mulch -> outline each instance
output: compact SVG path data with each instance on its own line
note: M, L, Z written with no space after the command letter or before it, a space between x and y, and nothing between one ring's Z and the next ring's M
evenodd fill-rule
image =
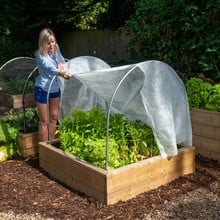
M33 157L26 159L17 159L5 161L0 163L0 213L9 213L13 212L15 216L30 215L37 214L39 219L52 219L56 220L67 219L124 219L128 220L141 219L220 219L220 162L198 156L196 158L196 170L195 174L186 175L156 189L141 194L127 201L121 201L113 205L107 206L79 192L73 190L52 178L39 167L39 162L38 157ZM16 219L7 217L3 219ZM25 219L35 219L30 217Z

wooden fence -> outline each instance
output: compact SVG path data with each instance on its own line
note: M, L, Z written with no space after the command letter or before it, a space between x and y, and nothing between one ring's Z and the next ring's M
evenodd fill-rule
M128 42L128 38L124 34L117 31L109 30L88 30L84 31L79 31L65 32L59 41L60 46L63 54L66 58L70 59L79 56L94 56L99 58L107 62L110 61L128 60L129 56L126 50L126 43Z

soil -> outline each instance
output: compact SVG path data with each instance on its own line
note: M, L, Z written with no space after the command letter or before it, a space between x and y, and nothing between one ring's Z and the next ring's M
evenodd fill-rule
M33 157L26 159L18 159L10 160L0 163L0 219L18 219L22 220L27 219L31 220L40 219L54 220L69 219L124 219L128 220L147 219L211 219L220 219L220 162L198 156L196 158L196 170L195 174L186 175L156 189L141 194L125 202L121 201L113 205L107 206L83 194L69 188L53 179L39 167L38 157Z

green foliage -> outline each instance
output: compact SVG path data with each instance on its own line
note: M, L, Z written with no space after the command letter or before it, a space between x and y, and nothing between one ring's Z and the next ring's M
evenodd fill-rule
M67 24L67 23L75 27L73 28L76 29L85 30L94 29L96 26L98 17L106 11L108 7L108 1L102 0L104 1L90 0L78 0L71 6L73 7L68 7L73 3L69 1L65 1L65 5L67 10L65 10L65 19L63 22Z
M204 82L202 79L193 77L186 82L186 87L188 99L189 104L190 108L200 108L209 110L220 111L220 84L217 84L213 85L207 82Z
M22 131L23 133L24 125L24 119L25 121L25 127L26 133L33 132L38 130L38 121L39 121L37 109L35 108L26 108L25 113L25 115L23 111L17 111L13 109L12 109L8 112L5 115L1 120L11 127L12 127L18 131L20 132ZM25 117L25 120L24 118Z
M22 56L33 57L34 53L34 50L36 46L31 42L26 40L22 40L16 39L10 36L5 35L1 35L0 38L0 67L6 62L13 58Z
M117 29L123 26L124 26L126 19L127 21L130 17L130 16L134 14L134 9L135 1L131 0L114 0L110 1L106 1L108 2L108 8L104 13L100 13L98 17L97 28L102 29L109 28L113 29Z
M16 157L18 154L16 142L16 137L19 131L17 127L12 125L12 124L6 122L5 120L1 119L0 120L0 161L2 161Z
M94 108L89 111L74 110L64 119L60 122L58 130L61 147L64 151L73 154L83 160L87 161L101 168L105 168L106 158L106 115L104 111L99 108ZM114 114L110 115L108 150L109 148L108 157L108 168L112 169L141 160L145 158L151 157L159 154L159 150L157 146L151 129L145 124L138 121L132 122L127 118L119 114Z
M134 11L134 0L114 0L110 1L106 0L63 0L65 1L55 0L40 1L34 0L30 1L20 0L19 3L15 0L1 0L0 28L0 33L3 35L12 35L18 40L24 39L33 42L36 46L39 32L43 27L51 27L56 32L57 36L64 33L62 31L68 29L73 30L77 29L84 30L101 28L116 28L121 27Z
M0 146L0 162L10 159L12 159L18 156L17 148L13 146L15 145L12 144L7 144L9 145Z
M15 0L1 0L1 8L2 8L0 16L0 27L4 28L8 34L10 34L18 40L24 39L25 40L29 40L33 42L37 42L39 31L42 28L46 26L53 26L55 30L55 28L57 25L57 14L61 13L63 4L62 1L56 0L46 0L48 1L40 0L42 1L35 0L29 1L25 0L21 0L18 2ZM61 27L57 27L58 29Z
M14 78L3 76L5 77L0 77L0 82L1 92L6 93L10 95L18 95L23 93L23 88L26 81L26 79L20 79L22 78L15 80ZM34 81L33 79L29 81L26 88L26 93L32 93L34 89Z
M133 59L146 60L150 60L154 59L163 61L171 65L179 72L188 74L193 72L198 73L202 72L210 77L215 79L220 76L220 41L219 37L220 33L220 22L219 18L220 10L220 2L216 0L192 1L179 0L174 3L172 0L138 0L135 7L136 11L134 16L126 22L125 29L130 38L128 45L128 51Z
M204 108L207 101L211 92L211 88L212 86L208 82L204 82L202 79L193 77L191 79L186 82L186 87L188 98L189 106L192 108Z
M220 113L220 84L216 84L212 86L212 92L208 100L208 101L205 106L206 109L211 110L219 111Z
M58 17L58 21L63 24L70 29L78 29L82 30L97 29L106 29L111 28L116 29L122 26L129 17L133 14L134 10L134 4L135 4L133 0L114 0L110 1L106 0L79 0L75 1L69 0L64 1L63 11Z
M23 131L24 121L24 116L23 112L19 111L16 111L12 109L2 118L0 118L0 162L9 159L17 157L19 154L17 143L16 139L18 134L22 131ZM27 107L25 116L26 122L26 132L33 132L38 130L38 119L37 110L34 108L28 108Z

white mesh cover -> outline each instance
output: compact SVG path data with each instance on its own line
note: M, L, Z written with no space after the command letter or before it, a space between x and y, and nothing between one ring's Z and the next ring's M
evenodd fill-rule
M60 78L62 98L61 103L60 119L63 118L73 109L79 108L84 110L88 110L97 105L107 109L109 105L112 97L115 92L115 96L112 102L112 111L121 113L133 120L140 120L149 125L152 129L162 157L173 156L177 154L177 144L181 144L185 146L192 146L192 132L191 125L188 102L185 87L182 81L173 69L165 63L158 61L148 61L135 64L111 68L103 61L95 57L83 56L69 60L66 64L66 68L73 73L73 77L67 81Z

